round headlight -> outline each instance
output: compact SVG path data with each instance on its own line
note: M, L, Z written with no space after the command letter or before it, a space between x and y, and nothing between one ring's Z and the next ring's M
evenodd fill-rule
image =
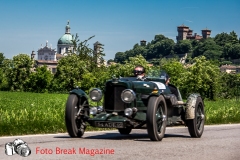
M133 112L132 108L127 108L124 110L124 114L127 116L131 116L133 113Z
M96 89L92 89L90 92L90 96L91 100L97 102L101 100L102 96L102 91L100 89L94 88Z
M134 92L135 91L133 91L130 89L126 89L122 91L121 96L122 101L126 103L131 103L133 100L134 102L134 100L136 96Z

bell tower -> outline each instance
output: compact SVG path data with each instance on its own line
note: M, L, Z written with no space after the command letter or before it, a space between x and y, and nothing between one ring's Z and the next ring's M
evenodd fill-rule
M177 37L176 35L176 40L178 41L187 39L187 36L189 31L189 27L185 26L186 25L182 25L177 27L178 35Z
M209 38L211 33L211 30L210 30L206 28L207 29L203 29L202 32L202 37L205 39Z

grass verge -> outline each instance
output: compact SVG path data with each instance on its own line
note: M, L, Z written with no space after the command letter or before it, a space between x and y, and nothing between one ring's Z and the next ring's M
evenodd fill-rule
M227 124L236 123L240 123L240 100L236 99L220 99L222 100L214 101L205 101L205 108L206 120L206 124Z

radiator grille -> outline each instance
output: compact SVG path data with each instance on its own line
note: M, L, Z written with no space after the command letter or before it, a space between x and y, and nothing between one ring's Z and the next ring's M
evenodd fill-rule
M124 111L124 105L125 105L123 101L121 99L121 94L124 89L126 89L125 87L121 86L114 86L113 84L109 83L106 86L106 87L104 99L104 107L106 111Z

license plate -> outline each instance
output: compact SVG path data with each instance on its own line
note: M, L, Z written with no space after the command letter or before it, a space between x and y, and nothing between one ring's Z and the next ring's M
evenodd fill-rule
M97 127L106 128L124 128L123 122L95 122L95 126Z

